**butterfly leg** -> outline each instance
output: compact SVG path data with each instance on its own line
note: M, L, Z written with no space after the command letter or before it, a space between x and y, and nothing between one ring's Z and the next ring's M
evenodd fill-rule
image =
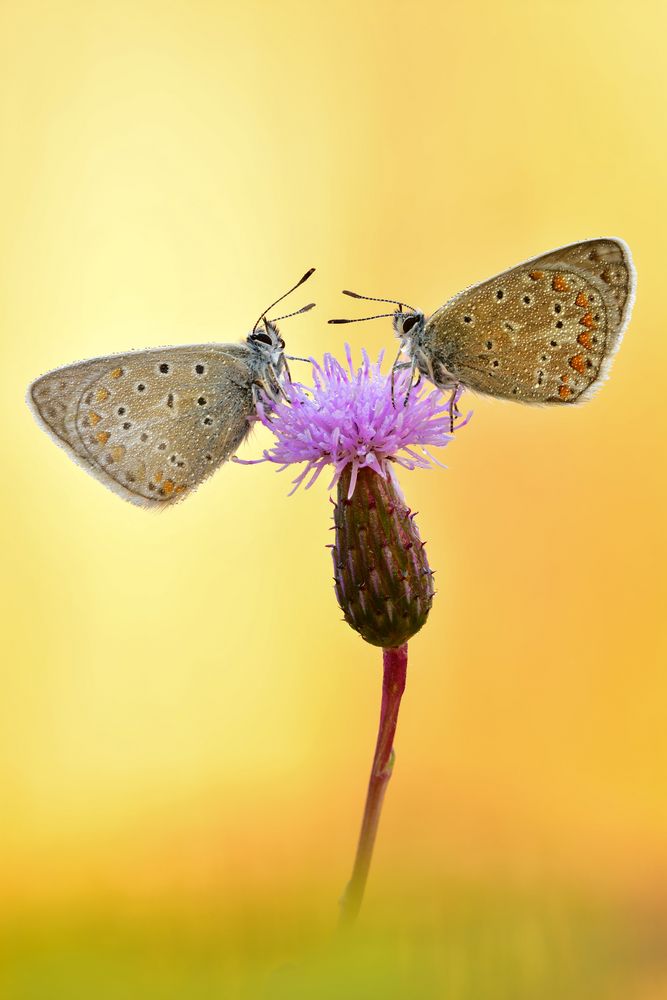
M278 395L282 397L286 402L289 402L289 397L284 387L280 381L277 382ZM290 381L291 383L291 378Z
M395 396L394 392L395 382L395 374L397 371L401 371L411 367L410 362L402 362L394 365L391 372L391 391L392 405L396 406L395 405Z
M253 407L257 409L258 404L263 404L265 395L263 387L260 383L254 382L251 385L251 392Z
M414 376L417 369L417 360L414 356L410 366L410 378L403 405L407 407L412 390L418 385L421 380L421 372L416 383L414 381Z
M391 374L391 394L392 404L395 409L395 396L394 392L395 376L395 372L407 369L412 367L411 362L404 362L400 363L396 363L392 369Z
M284 386L283 382L280 377L280 374L272 364L268 369L268 373L269 377L267 381L267 387L273 399L276 401L282 397L285 401L289 402L289 398ZM292 381L287 362L284 362L284 367L287 372L289 383Z
M460 414L457 404L456 399L460 387L457 382L452 389L449 401L450 429L450 433L454 434L454 428L455 420Z
M391 371L391 394L392 406L395 406L394 390L395 372L400 369L404 368L408 365L405 363L398 363L402 353L402 347L400 347L395 358Z
M255 408L260 404L265 407L267 398L273 402L278 402L281 396L287 399L286 393L280 382L276 380L276 385L274 386L265 381L256 381L251 384L252 401Z

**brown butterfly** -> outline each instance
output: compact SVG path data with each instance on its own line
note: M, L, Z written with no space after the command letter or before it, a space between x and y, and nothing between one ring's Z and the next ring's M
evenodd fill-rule
M159 348L97 358L51 371L31 384L27 399L41 425L81 466L122 497L143 506L160 508L189 494L236 451L249 432L259 397L277 400L281 392L281 380L290 375L286 360L306 360L287 357L276 323L266 318L267 312L310 277L313 267L287 292L262 313L244 342ZM308 311L315 303L311 303L289 316Z
M486 395L533 404L571 404L588 399L605 379L628 322L635 295L635 273L629 249L621 239L603 238L572 244L534 258L459 293L427 318L423 312L388 298L373 301L395 302L399 309L389 315L408 361L394 367L408 367L431 380L438 388L455 392L461 386ZM344 291L354 298L371 298ZM335 324L356 320L330 320Z

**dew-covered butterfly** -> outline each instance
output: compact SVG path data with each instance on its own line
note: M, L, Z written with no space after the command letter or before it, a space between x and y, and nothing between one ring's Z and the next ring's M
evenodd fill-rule
M410 360L395 367L408 367L432 381L438 388L454 393L461 386L482 394L532 404L571 404L587 400L605 379L628 322L635 295L635 273L629 249L621 239L602 238L572 244L534 258L457 294L427 318L423 312L392 299L371 299L398 305L397 311L376 317L391 316L402 350ZM345 290L353 298L372 298ZM330 320L335 324L358 320Z
M288 360L298 360L284 354L285 344L278 332L277 321L309 310L315 303L273 320L267 319L267 312L310 277L313 267L288 291L263 312L244 342L158 348L99 358L60 368L37 379L29 388L28 401L41 425L80 465L123 498L143 506L160 508L188 495L220 465L231 457L249 432L259 398L279 399L282 379L289 378Z

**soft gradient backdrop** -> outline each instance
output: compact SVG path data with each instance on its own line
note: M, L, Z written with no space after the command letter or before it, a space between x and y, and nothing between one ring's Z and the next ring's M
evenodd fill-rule
M665 628L666 140L665 6L657 0L510 0L506 3L298 2L4 0L0 5L0 400L5 468L1 493L3 649L0 704L2 971L8 998L249 995L342 996L493 997L505 970L510 997L548 997L558 974L569 975L567 997L620 982L610 955L623 955L637 998L662 998L667 988L659 928L667 912L667 686ZM330 955L326 943L352 859L375 732L380 682L380 657L339 620L327 552L331 516L325 482L288 500L289 479L269 466L224 468L187 502L154 517L123 502L73 465L36 425L23 400L27 384L45 370L83 358L141 347L242 338L261 309L313 264L319 271L293 305L314 297L319 309L282 325L293 353L342 352L343 340L394 351L389 320L345 329L325 325L331 315L362 314L338 293L344 287L404 298L429 312L462 287L563 242L620 234L632 247L638 272L637 307L608 384L594 401L568 413L467 398L475 417L443 456L450 469L402 476L438 574L439 591L428 625L412 643L408 688L399 725L396 770L386 804L358 952ZM241 455L256 457L268 438L256 430ZM469 971L488 967L486 986ZM506 954L497 940L514 930Z

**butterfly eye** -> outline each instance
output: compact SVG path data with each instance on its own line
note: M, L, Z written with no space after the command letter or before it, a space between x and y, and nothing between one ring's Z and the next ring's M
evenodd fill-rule
M407 333L415 326L418 321L418 316L408 316L403 322L403 333Z
M253 334L253 340L258 341L270 345L272 344L272 338L267 334L262 332Z

